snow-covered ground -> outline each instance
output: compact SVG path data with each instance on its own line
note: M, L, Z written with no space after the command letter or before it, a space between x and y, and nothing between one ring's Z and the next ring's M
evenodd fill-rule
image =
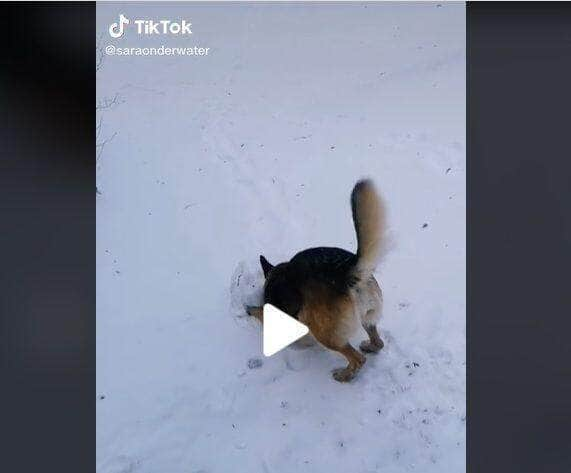
M100 3L97 14L101 46L199 46L211 48L207 57L105 57L98 73L99 135L97 185L97 467L98 473L297 472L465 472L465 4L180 4L160 5ZM356 244L348 200L353 183L361 176L372 176L388 203L393 248L376 273L385 293L385 309L380 328L386 347L369 361L352 384L334 382L329 371L344 364L342 357L317 347L285 350L270 358L262 357L260 328L243 314L242 303L256 299L263 281L257 258L262 253L274 264L309 246L338 246L355 251ZM109 38L107 28L121 13L130 18L189 19L194 27L192 37L138 37L130 29L122 39Z

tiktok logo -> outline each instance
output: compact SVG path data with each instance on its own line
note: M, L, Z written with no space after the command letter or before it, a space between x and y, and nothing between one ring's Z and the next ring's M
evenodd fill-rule
M136 25L136 31L138 35L168 35L181 36L194 34L191 29L192 23L187 20L178 20L176 21L164 19L160 20L135 19L131 20L124 15L120 13L118 22L112 23L109 27L109 33L111 37L116 38L122 37L125 31L125 25L133 24L133 30Z
M122 14L120 14L118 23L112 23L109 27L109 33L113 38L117 38L121 37L124 33L124 25L130 24L130 20Z

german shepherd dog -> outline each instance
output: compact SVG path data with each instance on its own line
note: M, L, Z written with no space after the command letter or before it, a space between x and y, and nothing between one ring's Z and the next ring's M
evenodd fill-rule
M349 343L349 339L360 322L369 337L359 345L362 352L377 353L384 345L376 326L381 314L382 304L382 292L373 274L384 243L385 219L385 208L371 180L360 180L355 186L351 195L352 215L357 237L358 246L356 254L339 248L329 247L312 248L297 253L290 261L274 265L270 264L264 256L260 256L260 261L265 278L264 293L264 303L269 303L305 324L314 338L325 347L341 354L348 360L348 366L333 370L333 378L340 382L347 382L353 379L367 359ZM247 306L247 313L263 322L263 308Z

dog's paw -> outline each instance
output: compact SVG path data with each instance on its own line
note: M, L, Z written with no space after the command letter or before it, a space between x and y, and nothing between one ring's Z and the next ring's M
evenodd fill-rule
M377 353L384 347L384 343L381 339L379 344L375 344L368 340L362 341L359 347L362 352L367 353Z
M348 382L352 380L355 376L356 375L356 371L347 367L345 368L339 368L332 371L332 376L336 381L341 382Z

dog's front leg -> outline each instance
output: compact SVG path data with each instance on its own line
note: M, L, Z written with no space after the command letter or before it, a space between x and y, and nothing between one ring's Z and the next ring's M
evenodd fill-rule
M255 306L246 306L245 308L248 315L252 316L256 318L262 323L263 323L263 307Z

